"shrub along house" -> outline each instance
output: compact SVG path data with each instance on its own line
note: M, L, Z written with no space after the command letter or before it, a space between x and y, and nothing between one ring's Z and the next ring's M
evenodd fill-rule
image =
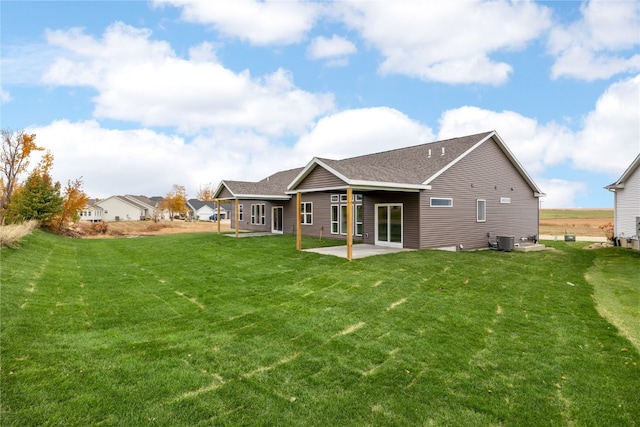
M258 182L222 181L216 191L216 198L236 201L232 206L231 225L237 229L282 233L293 232L298 235L334 237L347 240L348 257L352 241L378 245L418 249L428 248L471 249L487 247L488 240L500 235L513 236L515 241L538 235L540 190L496 132L494 131L340 160L314 158L303 168L280 172Z

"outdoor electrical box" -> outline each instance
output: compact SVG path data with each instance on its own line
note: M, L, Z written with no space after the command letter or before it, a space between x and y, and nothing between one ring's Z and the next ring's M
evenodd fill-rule
M497 236L496 241L497 239L497 245L499 250L504 251L512 251L514 248L514 236Z

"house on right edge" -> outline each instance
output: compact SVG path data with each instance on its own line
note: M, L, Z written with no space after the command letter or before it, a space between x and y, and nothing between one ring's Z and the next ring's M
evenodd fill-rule
M604 187L614 193L614 236L621 238L638 240L640 237L640 153L616 182Z

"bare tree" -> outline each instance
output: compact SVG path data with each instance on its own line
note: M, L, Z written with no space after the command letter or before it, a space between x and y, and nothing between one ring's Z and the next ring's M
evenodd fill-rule
M11 202L12 196L18 184L18 180L20 175L26 172L29 166L30 156L34 151L40 151L45 148L36 145L35 141L36 135L26 133L22 130L15 132L9 129L2 129L0 132L2 140L2 148L0 154L0 222L4 223L4 212L8 207Z

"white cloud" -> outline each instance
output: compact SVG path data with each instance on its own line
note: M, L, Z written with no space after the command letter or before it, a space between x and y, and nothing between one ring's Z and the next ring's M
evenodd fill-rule
M330 39L322 36L314 38L307 49L307 55L312 59L341 58L356 53L357 49L353 43L346 39L337 35L333 35Z
M443 139L487 131L496 130L503 140L529 173L538 173L550 166L559 164L567 160L575 145L575 135L568 129L555 123L541 124L534 119L523 116L515 112L509 111L498 112L481 109L477 107L467 106L446 111L441 115L438 139Z
M213 46L205 43L190 49L191 60L178 58L166 42L150 40L150 30L134 28L118 22L107 28L102 39L97 40L77 29L66 31L51 31L47 36L49 42L70 52L68 57L58 59L43 77L45 83L61 85L83 85L95 88L99 93L94 99L96 117L138 122L144 126L177 126L181 131L191 132L214 126L227 126L252 129L267 134L296 133L303 132L315 118L333 108L333 96L329 94L314 94L296 88L289 73L281 69L271 74L256 79L247 71L236 73L216 62Z
M595 109L586 116L582 130L578 133L576 146L571 155L574 168L585 170L617 174L621 174L624 170L640 152L640 75L613 84L602 94L596 103Z
M536 183L542 188L546 195L546 196L541 199L542 204L541 207L546 209L553 208L567 208L576 207L576 199L578 195L587 193L587 187L585 183L581 182L570 181L559 179L536 179Z
M640 1L612 1L592 0L581 5L582 19L564 27L557 27L551 32L548 45L551 53L557 57L551 73L553 78L565 76L587 80L606 79L620 73L640 71L640 54L630 54L632 49L640 44L639 30L640 26Z
M208 42L204 42L199 45L189 48L189 57L191 61L198 62L212 62L217 63L218 59L216 55L216 46L212 43Z
M509 64L492 60L489 55L497 52L523 49L527 43L536 38L550 25L549 10L530 1L516 2L490 2L478 0L465 1L435 2L343 2L335 4L342 19L352 28L356 29L366 41L381 51L385 59L380 66L381 73L397 73L432 81L451 83L477 83L500 84L507 80L513 69Z
M599 98L593 110L585 117L582 128L576 132L552 122L544 124L539 123L535 120L511 111L496 112L468 106L446 111L441 115L439 137L444 138L496 129L526 169L535 174L549 167L570 161L575 169L604 173L621 173L640 151L640 75L611 85Z
M10 102L12 99L10 93L6 91L2 88L0 86L0 104L4 104Z
M411 119L397 110L385 107L376 107L343 111L320 119L315 127L306 135L302 136L295 146L295 157L302 159L306 164L313 156L340 159L365 154L429 142L433 140L433 134L431 129Z
M218 0L154 0L154 5L170 5L182 8L182 19L189 22L213 25L221 34L245 40L254 45L285 44L297 43L306 37L306 33L313 27L318 14L319 6L312 2L292 1Z
M174 184L185 185L189 197L194 197L201 184L216 183L223 179L257 180L283 169L304 165L302 161L290 164L291 148L278 147L263 136L247 132L235 132L224 131L207 135L202 134L188 142L181 136L163 134L149 129L115 130L102 128L96 121L72 122L61 120L42 127L34 127L27 130L36 134L38 144L51 151L54 156L53 178L65 184L69 179L83 177L84 189L89 196L102 198L119 194L137 194L152 196L165 195Z

